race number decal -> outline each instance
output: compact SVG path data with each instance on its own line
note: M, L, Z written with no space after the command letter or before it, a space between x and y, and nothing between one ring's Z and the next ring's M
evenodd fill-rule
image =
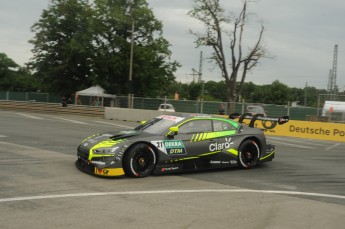
M186 150L182 141L180 140L164 140L162 141L151 141L152 144L156 146L159 150L168 155L182 155L186 154Z

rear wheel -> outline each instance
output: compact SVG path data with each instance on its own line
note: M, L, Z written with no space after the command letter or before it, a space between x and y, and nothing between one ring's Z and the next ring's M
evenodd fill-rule
M260 156L260 149L256 142L254 140L250 140L248 139L241 143L240 147L239 148L239 162L240 166L247 169L252 168L256 165L259 160Z
M149 145L142 143L135 145L129 149L129 150L125 155L125 156L123 160L123 167L125 172L128 176L140 178L145 177L150 174L153 170L155 166L156 162L156 156L154 151Z

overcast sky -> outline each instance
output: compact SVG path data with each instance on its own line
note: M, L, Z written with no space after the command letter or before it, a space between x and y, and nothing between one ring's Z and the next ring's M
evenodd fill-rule
M270 53L275 58L262 60L260 65L249 74L246 81L251 81L259 85L272 83L275 79L291 87L303 88L306 84L321 89L327 89L329 71L333 65L334 44L338 44L337 84L341 90L345 90L345 31L344 27L345 15L345 0L291 0L287 1L269 0L260 0L255 3L249 5L248 12L252 13L249 26L245 33L246 44L253 44L258 35L261 22L265 27L264 42ZM199 22L187 15L188 11L192 9L192 0L147 0L155 15L163 24L163 36L171 43L172 59L178 61L182 66L176 73L177 81L188 82L193 81L192 68L198 70L200 53L203 52L203 80L212 80L217 81L222 80L220 73L213 65L207 61L210 52L209 48L196 48L194 43L195 37L189 34L189 29L199 31L203 28ZM27 42L35 35L30 32L30 28L40 17L42 10L48 7L48 0L1 0L0 15L0 52L5 53L18 64L23 65L32 57L31 49L34 48ZM241 0L221 0L222 5L228 12L239 13L241 5Z

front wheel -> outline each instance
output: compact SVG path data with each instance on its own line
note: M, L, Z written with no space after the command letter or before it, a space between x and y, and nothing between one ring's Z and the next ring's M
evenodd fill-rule
M149 145L142 143L135 145L129 149L129 150L125 155L123 163L123 167L125 172L128 176L140 178L148 176L153 170L155 166L156 162L156 156L154 151Z
M250 140L248 139L241 143L240 147L239 148L239 162L240 166L247 169L252 168L256 165L259 160L260 156L260 149L256 142L254 140Z

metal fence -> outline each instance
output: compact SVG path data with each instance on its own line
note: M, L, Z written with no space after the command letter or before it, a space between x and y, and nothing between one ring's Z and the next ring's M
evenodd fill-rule
M0 91L0 100L5 100L24 101L42 102L53 103L60 103L61 101L61 97L47 93L31 92L20 92L4 91Z
M136 109L157 110L160 104L165 103L172 104L177 112L211 114L218 114L218 109L221 103L224 105L226 114L231 113L227 108L229 104L224 102L205 101L195 100L175 100L164 98L152 98L132 97L131 108ZM261 107L267 115L277 117L285 115L289 115L291 120L306 120L310 117L319 117L321 113L322 107L321 105L317 108L298 106L291 106L291 102L287 102L286 105L262 104L256 104L241 102L243 103L235 103L231 104L234 109L233 112L244 113L249 106L254 106ZM18 92L0 91L0 100L31 101L53 103L61 103L61 97L47 93L29 92ZM97 106L128 108L129 101L127 96L116 96L116 98L103 98L103 104L96 102L101 99L97 97L80 96L78 100L78 105ZM323 117L323 121L334 121L345 122L345 113L334 113L329 117ZM72 96L71 103L77 103Z

